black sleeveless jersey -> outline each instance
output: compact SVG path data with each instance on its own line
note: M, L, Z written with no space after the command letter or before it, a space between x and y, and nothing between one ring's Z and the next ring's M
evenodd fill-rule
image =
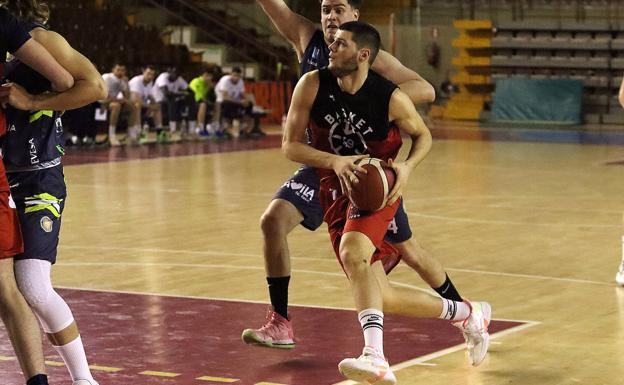
M319 89L311 110L309 127L310 145L319 150L345 156L363 154L382 159L395 158L402 144L401 136L398 128L388 120L390 98L398 86L369 69L367 78L361 88L353 95L343 92L338 84L337 79L328 68L319 70Z
M62 141L63 131L59 112L46 110L30 111L18 110L9 106L6 110L6 118L7 132L2 144L4 160L7 172L23 170L34 170L54 166L60 164L60 156L64 154L64 150ZM51 83L44 77L18 60L14 59L6 63L3 80L16 83L22 86L31 94L40 94L52 90ZM24 23L28 31L38 28L46 28L38 23Z
M317 29L313 35L304 52L300 65L301 73L302 75L311 71L325 67L329 65L329 49L327 44L325 41L323 33L321 30Z
M31 38L24 26L16 19L4 8L0 7L0 54L3 60L0 61L0 75L4 74L4 58L6 57L7 51L13 53ZM4 111L0 108L0 137L4 135L5 131L5 126Z

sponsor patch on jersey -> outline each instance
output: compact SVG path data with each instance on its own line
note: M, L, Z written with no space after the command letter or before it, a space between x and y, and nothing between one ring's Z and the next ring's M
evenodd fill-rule
M50 233L53 229L53 221L47 216L43 216L40 220L40 225L43 230L48 233Z

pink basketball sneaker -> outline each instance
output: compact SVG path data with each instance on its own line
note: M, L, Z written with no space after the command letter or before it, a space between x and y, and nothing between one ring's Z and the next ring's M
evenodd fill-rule
M291 349L295 347L293 326L290 321L269 308L267 315L267 323L259 329L245 329L242 334L242 339L246 344L250 344L274 348L287 349Z

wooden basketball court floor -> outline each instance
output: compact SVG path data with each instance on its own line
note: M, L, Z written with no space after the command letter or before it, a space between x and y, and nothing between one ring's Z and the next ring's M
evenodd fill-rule
M275 191L298 166L284 159L278 148L279 136L260 141L219 145L179 144L161 149L70 150L65 171L69 191L54 282L73 307L97 377L102 385L158 384L187 385L220 383L306 385L344 384L335 366L346 353L356 354L361 342L348 284L332 254L325 227L313 233L299 227L289 238L293 263L290 299L293 309L298 348L288 352L244 346L239 339L242 328L261 326L268 301L263 263L259 217ZM469 367L458 332L444 322L388 317L386 325L388 352L402 385L497 384L623 384L624 369L624 291L612 282L620 258L624 181L624 149L619 146L459 140L436 140L428 158L414 171L404 198L415 237L442 261L463 297L490 302L501 332L495 335L487 360L478 368ZM0 327L0 383L10 385L22 382L4 331ZM407 266L399 266L389 277L395 284L415 290L429 289ZM49 349L45 351L53 384L70 383L58 356ZM302 379L299 373L317 373Z

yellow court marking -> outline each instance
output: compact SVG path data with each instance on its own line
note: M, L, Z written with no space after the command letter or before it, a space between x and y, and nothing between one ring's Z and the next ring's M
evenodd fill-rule
M12 361L16 359L15 357L5 356L0 356L0 361Z
M167 377L176 377L181 375L178 373L165 372L153 371L144 371L139 373L139 374L152 376Z
M51 361L47 360L46 359L45 364L49 366L60 367L65 366L64 362L55 361Z
M121 371L124 369L120 368L110 367L95 365L89 365L89 368L96 371L108 372L112 372L112 373Z
M273 383L267 382L261 382L259 383L254 384L257 385L286 385L284 384Z
M239 381L239 379L235 379L219 377L203 376L201 377L195 378L198 380L207 381L218 382L227 383L231 383Z

